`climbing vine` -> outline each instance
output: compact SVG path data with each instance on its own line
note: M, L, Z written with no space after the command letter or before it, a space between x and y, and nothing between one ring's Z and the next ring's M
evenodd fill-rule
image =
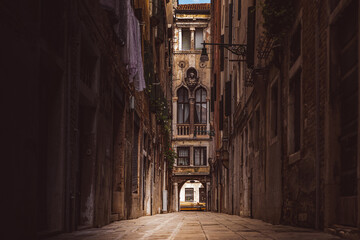
M271 37L275 37L275 39L279 40L283 39L290 29L293 23L295 16L295 8L293 0L266 0L262 2L262 13L264 20L263 26L266 30L265 34Z
M170 143L167 147L167 148L164 153L164 155L167 161L168 165L168 169L171 170L172 170L174 164L177 157L177 156L176 152L172 149Z

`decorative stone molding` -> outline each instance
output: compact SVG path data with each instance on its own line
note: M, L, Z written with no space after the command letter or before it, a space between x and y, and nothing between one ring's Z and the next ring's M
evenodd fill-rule
M199 77L197 76L197 72L195 68L189 68L187 71L186 77L185 78L185 82L188 87L192 92L199 83Z

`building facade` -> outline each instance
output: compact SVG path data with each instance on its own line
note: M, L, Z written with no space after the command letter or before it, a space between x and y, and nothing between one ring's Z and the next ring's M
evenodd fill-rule
M35 0L31 1L4 2L0 4L1 18L1 28L4 35L2 49L2 75L8 84L7 91L2 91L3 96L13 103L3 107L10 112L5 119L7 130L2 131L8 139L9 148L13 153L8 165L11 173L7 188L11 196L6 201L8 222L4 229L13 230L5 239L36 239L64 232L93 227L101 227L113 221L160 213L168 209L169 174L167 161L164 157L165 143L170 141L170 134L163 130L170 110L167 106L167 98L171 99L170 84L169 44L167 19L171 20L166 12L170 3L161 0L155 1L64 1L51 2ZM156 85L156 91L150 93L149 89Z
M172 202L174 211L179 211L179 193L184 183L189 180L197 180L201 182L206 189L209 189L209 158L211 158L211 138L210 134L211 126L211 121L209 117L210 105L210 65L206 63L200 62L202 43L210 40L210 4L183 4L179 5L175 2L174 7L175 11L173 29L173 56L172 107L173 111L172 128L172 146L177 154L177 158L174 164L172 172L173 192Z
M359 159L358 148L359 72L359 1L254 1L223 0L212 2L212 43L243 44L247 51L243 54L234 54L226 49L215 46L213 50L213 64L211 85L215 89L213 118L215 129L214 147L213 153L216 157L211 168L212 199L211 210L261 219L276 224L280 223L320 229L336 233L343 233L342 237L357 238L356 231L360 228L359 210ZM284 13L278 19L274 12Z

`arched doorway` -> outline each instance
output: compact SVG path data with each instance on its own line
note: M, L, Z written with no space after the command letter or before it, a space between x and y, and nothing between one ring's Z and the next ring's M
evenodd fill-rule
M197 180L189 180L185 182L184 182L181 187L179 193L179 210L182 211L205 211L206 209L207 196L206 195L206 188L203 183Z

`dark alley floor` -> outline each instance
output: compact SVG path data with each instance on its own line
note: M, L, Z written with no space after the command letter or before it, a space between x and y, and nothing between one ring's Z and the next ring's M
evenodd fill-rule
M71 239L82 240L107 240L130 239L221 239L232 239L263 240L278 239L285 240L289 239L294 240L330 240L341 239L339 237L309 229L280 225L273 225L259 220L239 217L239 216L216 213L204 212L180 212L178 213L160 214L152 216L141 217L137 219L120 221L111 224L100 228L96 228L74 232L69 234L64 234L51 238L53 240L67 240Z

